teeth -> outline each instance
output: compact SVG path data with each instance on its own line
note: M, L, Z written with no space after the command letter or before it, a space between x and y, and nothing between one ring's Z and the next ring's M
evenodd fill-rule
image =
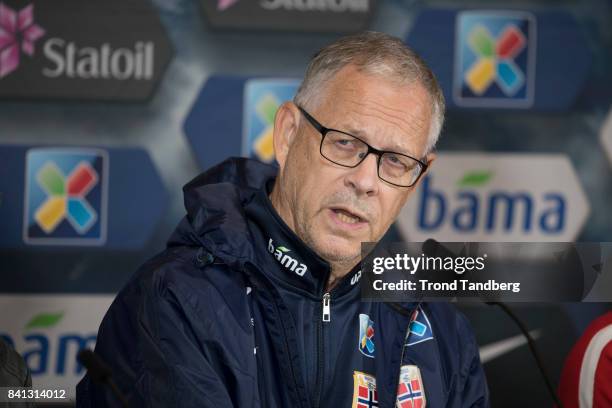
M359 219L360 218L351 216L343 212L339 211L336 212L338 218L343 222L347 223L352 224L359 222Z

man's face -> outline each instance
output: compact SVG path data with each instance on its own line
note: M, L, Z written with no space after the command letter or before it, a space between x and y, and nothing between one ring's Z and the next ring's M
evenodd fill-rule
M348 168L330 162L319 153L321 134L304 118L293 104L289 103L282 106L275 124L275 145L280 172L278 183L281 215L301 239L323 258L332 263L356 263L360 256L361 242L376 242L381 238L396 218L414 187L398 187L385 182L378 177L376 156L371 154L355 168ZM362 73L349 65L337 73L327 84L319 103L308 112L324 126L353 134L377 149L403 153L420 159L424 157L431 117L430 99L425 89L420 84L398 85L380 76ZM433 161L432 154L424 160Z

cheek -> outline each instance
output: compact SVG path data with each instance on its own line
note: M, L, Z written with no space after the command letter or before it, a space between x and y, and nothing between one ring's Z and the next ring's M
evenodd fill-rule
M338 192L343 191L341 180L330 168L324 168L325 164L317 169L311 169L307 175L302 174L299 180L297 188L300 189L299 197L303 197L300 204L300 220L304 225L308 225L312 232L317 232L321 233L327 230L329 226L329 215L326 209L332 202L337 202ZM313 166L321 166L319 163L313 163Z
M293 186L295 205L297 222L303 225L296 225L298 229L306 225L311 225L314 218L321 207L323 197L326 197L325 189L328 184L322 180L315 167L316 163L304 168L295 166L293 177Z
M311 169L306 172L298 175L298 187L301 191L300 197L302 197L303 202L303 206L309 217L314 217L321 207L324 198L330 196L328 189L330 185L330 181L325 179L323 175Z
M314 154L318 155L318 151L313 151L313 147L305 143L304 135L301 135L299 139L292 145L287 156L287 161L285 167L287 179L290 180L291 189L294 193L294 199L299 199L303 200L306 196L309 200L312 196L313 184L316 185L317 174L320 170L320 164Z

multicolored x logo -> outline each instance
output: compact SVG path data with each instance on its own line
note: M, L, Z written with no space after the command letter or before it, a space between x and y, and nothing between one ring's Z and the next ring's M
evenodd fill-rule
M253 157L268 163L274 161L273 138L273 131L274 119L277 109L284 101L292 100L299 86L299 80L277 79L251 79L246 82L244 90L243 125L243 155L247 157Z
M99 149L35 148L27 151L26 164L26 180L24 214L24 242L31 244L100 245L105 242L106 228L106 214L108 171L108 153Z
M533 104L534 94L536 42L536 19L531 13L510 11L465 11L457 14L456 29L455 68L453 94L456 104L461 106L484 107L528 107Z

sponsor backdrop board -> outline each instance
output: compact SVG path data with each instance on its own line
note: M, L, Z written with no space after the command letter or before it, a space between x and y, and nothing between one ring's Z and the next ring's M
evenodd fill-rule
M255 78L220 76L212 76L204 84L185 121L184 131L194 151L196 158L203 170L230 156L238 156L251 157L269 163L274 162L272 139L273 122L276 111L281 103L292 99L300 83L299 79L281 78ZM217 143L219 135L223 135L224 143Z
M412 198L403 209L397 223L405 239L415 242L424 242L431 237L439 241L556 242L571 242L577 238L589 214L590 206L570 160L566 155L544 154L474 153L440 152L437 161L416 189Z
M321 0L315 1L293 0L199 0L205 18L210 26L217 29L236 29L321 32L351 32L365 29L377 7L379 0Z
M33 0L29 2L10 0L2 0L0 6L0 98L29 98L128 101L148 99L160 81L173 53L170 43L154 9L148 0L132 0L127 3L114 0L101 3L73 0L43 1Z
M0 247L13 248L48 246L75 247L99 247L103 249L131 250L141 248L151 237L158 221L166 207L167 194L147 152L138 148L67 147L17 146L0 145L0 159L11 178L0 178L0 189L7 197L0 209L0 222L3 226L3 232L0 236ZM139 188L139 195L130 193Z
M108 146L109 172L106 244L78 246L26 244L23 239L26 152L3 154L0 163L0 222L8 227L0 233L0 291L15 293L115 293L143 261L161 249L184 212L180 187L201 171L231 155L267 155L267 124L277 102L287 98L281 91L252 104L251 115L244 113L248 80L300 78L310 57L322 46L337 38L338 34L274 33L274 25L259 31L248 26L264 21L255 11L242 23L220 33L200 0L105 3L95 17L81 18L96 6L91 2L4 1L13 15L33 3L19 25L3 21L0 51L9 64L2 63L0 83L0 144L15 146ZM589 0L555 8L540 4L535 8L499 3L503 11L513 11L516 29L501 37L494 19L475 28L476 48L463 47L464 74L475 91L463 84L465 104L459 107L453 94L456 62L457 15L463 11L491 12L466 8L474 5L464 1L453 2L454 11L438 9L440 18L422 19L429 11L416 3L393 1L368 2L378 8L366 28L387 32L407 40L433 65L444 87L450 109L439 148L444 154L465 151L555 155L569 158L588 203L583 227L567 210L562 234L586 241L612 241L612 218L608 217L612 192L612 169L599 135L612 97L608 72L612 72L610 49L611 5L605 0ZM487 359L485 365L494 406L550 406L550 401L526 346L513 325L493 307L464 307ZM528 305L516 306L531 330L542 330L536 340L555 382L563 360L577 335L604 308L599 305L556 306ZM459 211L463 227L474 213L471 199L453 184L463 173L442 187L433 167L428 200L428 222L434 222L436 193L444 192L447 206L444 225ZM131 240L133 245L115 245L113 227L122 223L148 238L143 247L139 238ZM260 1L211 1L209 6L228 18L241 7L261 7ZM31 332L24 329L36 314L57 313L58 309L42 307L19 319L9 335L19 338ZM543 201L528 184L535 224L554 201ZM168 203L152 223L142 215L158 207L156 187L168 189ZM119 155L117 151L138 147L149 154L156 167ZM503 193L513 192L516 214L511 223L524 222L523 208L527 200L504 184ZM479 199L500 180L495 176L467 189ZM150 60L149 41L153 41L153 82L135 78ZM495 204L500 217L495 227L503 227L508 210L503 199ZM76 103L83 100L142 101L154 94L147 103ZM294 14L324 22L325 13L301 11ZM120 68L113 74L129 79L99 78L110 73L112 55ZM277 20L292 30L302 30L292 16ZM16 309L26 307L30 299L11 295ZM91 318L92 331L78 329L80 338L95 333L99 320ZM502 99L485 103L496 108L482 115L481 99ZM142 173L158 172L164 183L152 182ZM150 25L158 25L165 39L151 37ZM89 218L73 216L72 222L87 229ZM125 219L115 213L113 201L125 206ZM53 13L67 17L60 26L48 19ZM79 78L67 75L69 65L76 72L98 78ZM61 73L52 80L41 73L44 67ZM271 15L293 11L286 8L299 3L292 0ZM171 50L162 44L169 39L176 52L170 65ZM71 322L66 314L54 327ZM500 358L489 351L506 349ZM551 184L564 195L574 193ZM547 114L547 110L563 111L563 115ZM28 361L35 367L37 363L35 353ZM73 38L72 26L83 34ZM78 202L78 193L65 198ZM44 56L45 44L53 57ZM69 220L62 224L77 231ZM48 43L53 37L66 41ZM507 372L521 373L509 379Z
M420 12L405 41L418 52L432 68L444 90L448 108L563 110L569 109L584 85L591 67L591 54L576 20L570 13L559 10L471 9L426 9Z
M114 296L70 295L0 295L0 336L21 353L31 371L33 386L56 389L65 389L68 399L74 399L76 385L86 372L76 360L76 355L81 348L94 348L99 324L111 303Z

